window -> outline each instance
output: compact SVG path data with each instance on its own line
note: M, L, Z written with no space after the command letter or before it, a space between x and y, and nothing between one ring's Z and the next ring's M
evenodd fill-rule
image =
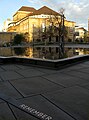
M42 23L42 32L45 32L45 27L46 29L45 23Z

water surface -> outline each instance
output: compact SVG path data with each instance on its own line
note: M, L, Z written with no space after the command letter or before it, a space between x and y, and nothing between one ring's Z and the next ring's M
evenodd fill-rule
M30 58L35 58L50 59L55 60L60 59L60 54L59 47L55 47L51 46L53 47L41 46L43 47L0 47L0 56L16 56ZM74 47L65 47L64 52L65 50L64 57L65 58L72 57L78 55L84 55L89 54L89 48L82 48L78 47L80 48Z

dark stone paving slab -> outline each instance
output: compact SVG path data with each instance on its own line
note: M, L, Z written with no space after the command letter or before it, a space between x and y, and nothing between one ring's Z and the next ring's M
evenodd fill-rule
M22 76L17 73L13 71L7 71L3 72L0 72L0 77L4 80L11 80L15 79L24 78Z
M1 77L0 79L0 83L2 81Z
M69 66L63 69L56 70L57 73L63 72L76 71L80 70L85 68L85 69L89 67L85 67L77 64L78 65Z
M35 77L33 78L28 78L16 80L10 81L17 90L18 88L18 92L19 90L23 95L27 96L28 95L38 94L48 92L57 90L62 89L63 89L63 87L59 85L53 83L43 78L39 77Z
M15 107L11 105L10 106L14 113L16 118L16 120L39 120L39 119L32 116L26 113Z
M21 111L19 114L21 113L22 114L25 115L24 117L22 116L23 118L22 119L20 118L21 120L25 120L28 117L28 115L31 115L29 116L29 120L30 118L41 118L38 115L31 112L30 110L24 109L23 107L20 107L24 105L21 102L19 102L13 98L12 98L4 94L0 93L0 99L2 99L8 105L9 109L11 110L15 118L16 118L16 120L17 120L18 117L18 120L19 120L18 115L16 115L14 112L16 112L14 110L17 109L17 112ZM33 120L37 120L37 119L33 119ZM21 115L19 115L20 117ZM31 120L32 120L32 119ZM41 119L40 119L41 120Z
M44 73L35 69L29 69L25 70L18 70L18 73L24 76L24 77L28 77L39 76L43 75Z
M86 83L82 85L79 85L82 87L89 90L89 82L87 83Z
M89 67L88 64L89 66L89 62L85 62L78 64L83 67Z
M79 78L87 80L89 80L89 74L88 73L84 73L80 71L70 70L72 71L66 71L62 72L68 75L73 76L76 78L76 77Z
M63 111L54 105L46 99L40 95L36 96L25 98L18 100L20 102L30 107L36 109L34 110L40 111L40 112L45 114L51 117L52 119L53 120L75 120L73 118ZM50 120L49 118L48 120Z
M82 63L85 64L88 66L89 65L89 61L85 61L85 62Z
M33 67L29 65L29 66L16 64L17 67L23 70L32 69L34 69L34 67Z
M0 82L0 90L2 93L3 94L7 95L16 99L23 97L19 94L18 90L17 92L16 90L9 82L5 81L6 82Z
M50 74L55 73L58 71L56 70L47 69L41 68L35 68L38 70L44 73Z
M12 120L16 119L17 120L37 120L37 118L33 117L27 113L19 109L18 110L18 104L15 104L14 108L11 104L10 100L11 101L10 97L17 101L25 104L26 105L36 109L49 115L53 117L53 120L89 120L89 71L89 62L85 62L72 66L68 67L64 69L59 70L55 70L40 68L29 66L14 64L7 65L1 65L0 68L0 82L0 88L1 94L4 94L8 96L9 97L5 97L5 99L7 98L10 103L7 104L2 100L0 98L0 117L5 116L5 119L8 118ZM8 113L11 118L7 117ZM1 118L0 118L1 120L5 120ZM13 110L14 116L12 113ZM6 112L6 116L4 115ZM13 99L12 102L13 104ZM7 105L9 104L10 106Z
M83 62L83 63L72 65L74 66L69 66L61 70L58 71L67 71L76 70L74 71L78 70L77 71L82 69L86 69L87 68L88 70L89 66L89 62Z
M8 65L2 65L1 67L5 70L18 70L19 69L16 65L10 64L6 64Z
M89 75L89 68L84 68L79 70L77 70L84 73L88 73Z
M72 66L71 66L67 68L66 69L71 70L78 70L84 68L84 66L80 65L74 65ZM65 70L65 69L64 69L64 70Z
M16 120L10 109L6 103L1 103L0 106L0 120Z
M2 68L1 69L1 66L0 65L0 72L6 71Z
M42 76L45 78L51 81L60 85L62 85L66 87L75 86L73 85L78 85L79 83L79 85L82 84L86 83L87 81L88 80L84 80L76 77L72 77L72 76L61 73L57 73L57 74L48 75Z
M56 105L61 108L65 111L70 114L75 118L77 119L75 120L89 120L89 90L87 90L81 87L75 86L76 87L72 87L61 90L53 93L45 94L44 96Z

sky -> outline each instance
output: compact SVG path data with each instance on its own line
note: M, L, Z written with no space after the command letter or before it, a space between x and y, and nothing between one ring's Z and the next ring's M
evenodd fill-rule
M86 28L87 29L88 29L88 25L89 9L89 1L87 0L0 0L0 32L1 30L4 22L7 18L11 18L12 19L13 14L22 6L26 6L33 7L37 9L41 8L43 6L47 6L52 9L58 12L59 12L61 8L64 8L65 9L64 13L67 20L76 22L76 24Z

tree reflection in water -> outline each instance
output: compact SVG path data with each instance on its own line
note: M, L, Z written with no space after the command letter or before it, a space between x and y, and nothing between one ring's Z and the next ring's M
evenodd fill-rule
M14 48L14 51L16 55L24 55L26 50L26 48L21 47L23 48L19 47L18 48Z
M58 47L17 47L12 50L13 54L14 57L14 55L21 56L31 58L37 58L48 59L55 60L59 59L59 51ZM69 48L65 47L65 51L64 58L72 57L78 55L80 55L89 54L89 48L70 48L72 47ZM6 56L6 52L4 54L4 51L4 50L0 50L1 52L0 54L2 55L1 53L3 53L3 57L4 56ZM5 50L6 51L9 52L11 52L7 50L9 49ZM7 52L8 55L7 56L9 55Z

